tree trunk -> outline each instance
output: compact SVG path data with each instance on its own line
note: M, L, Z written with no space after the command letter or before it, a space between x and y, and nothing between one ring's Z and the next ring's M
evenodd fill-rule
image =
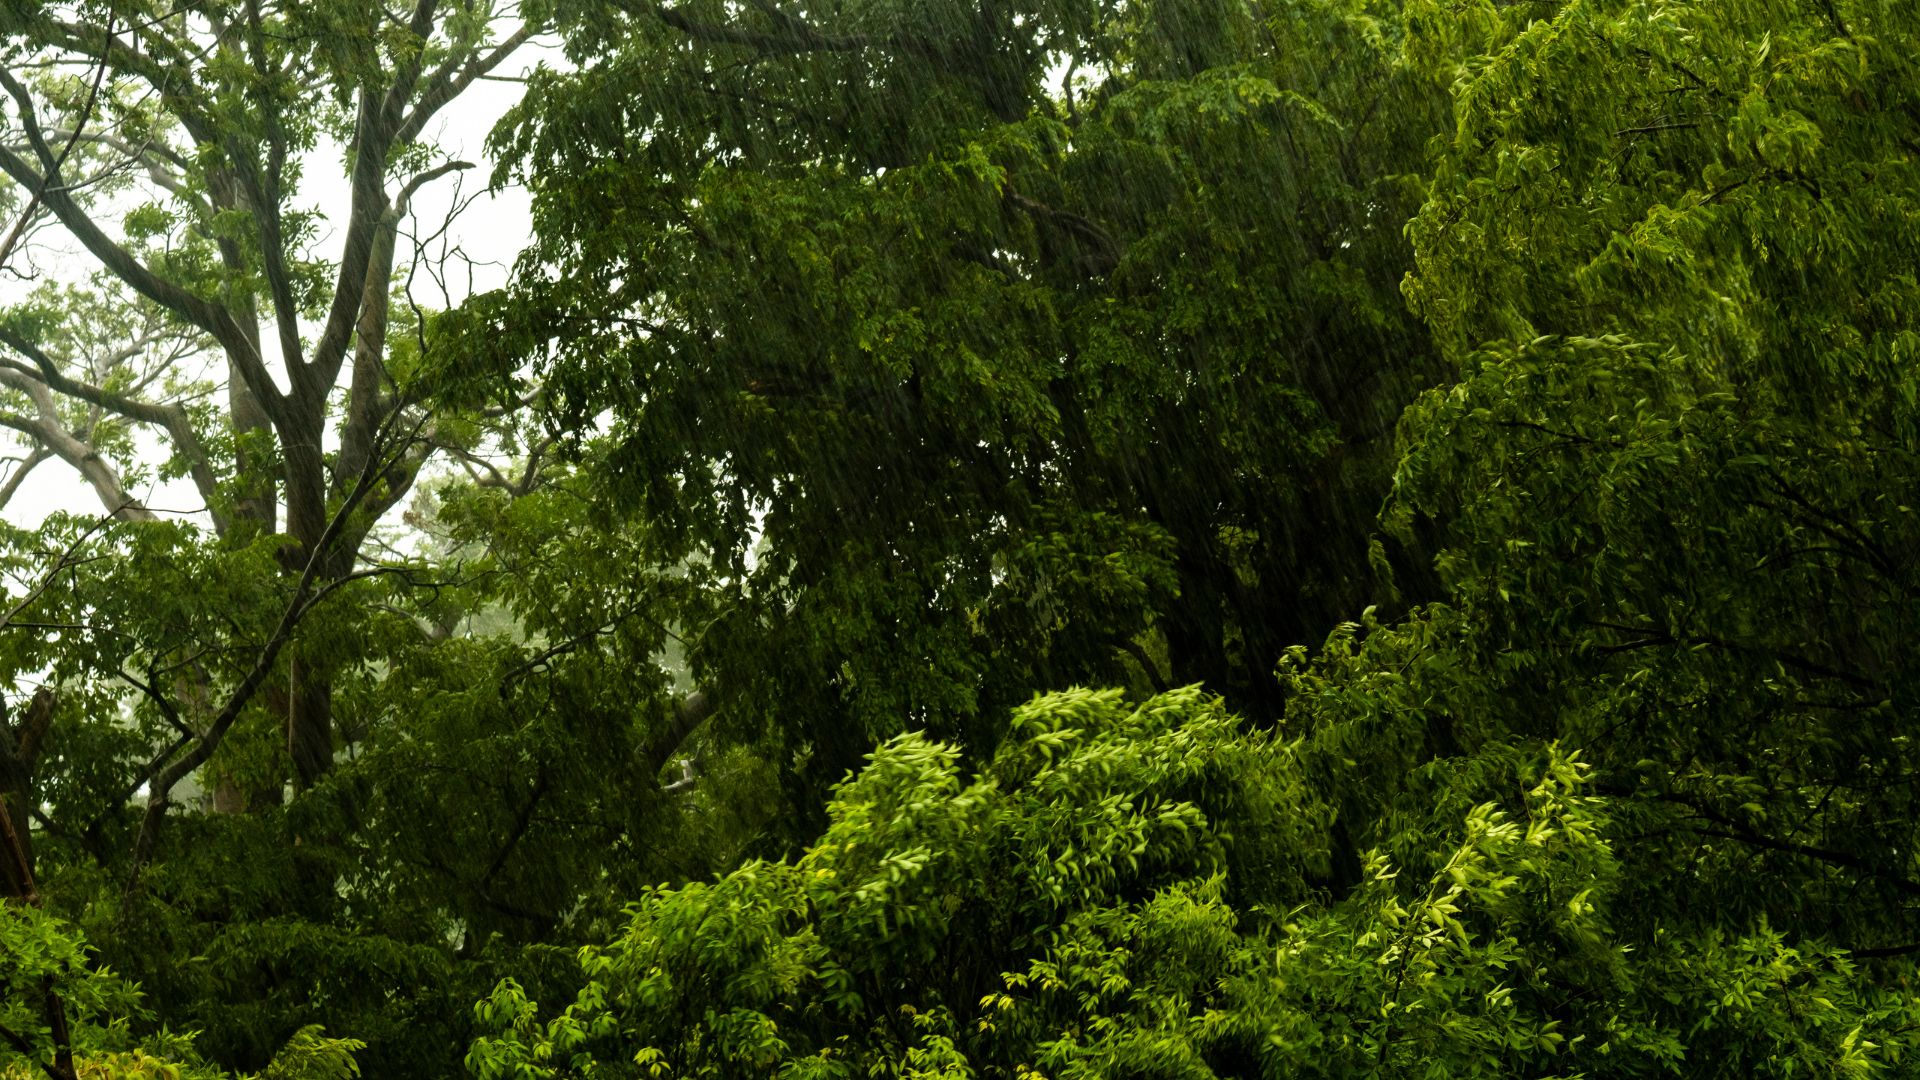
M333 762L333 737L331 719L331 680L319 665L308 662L306 648L297 641L290 650L287 726L287 746L294 765L296 785L301 791L310 788L329 771Z
M33 850L30 830L32 808L34 804L33 772L42 751L51 722L55 697L51 688L43 686L37 690L17 725L4 714L4 703L0 701L0 802L4 802L5 831L12 834L4 839L7 850L0 850L0 896L27 897L33 890Z
M276 530L277 510L276 484L266 439L273 426L265 407L248 384L240 361L230 350L227 354L227 409L236 442L234 462L237 480L233 519L252 523L266 535ZM234 320L252 356L263 356L258 302L251 292L242 291L230 298ZM216 169L208 174L209 192L217 207L225 211L245 210L228 170ZM253 274L252 262L236 239L223 238L219 245L226 268L237 275Z
M235 463L240 482L234 517L255 523L268 535L275 531L277 511L273 480L265 459L269 455L253 441L266 438L261 432L271 431L271 424L256 398L246 385L236 366L229 364L229 410L235 434L239 442Z
M287 533L297 542L286 551L285 570L297 577L312 569L316 589L343 573L337 552L345 546L337 536L331 550L321 550L327 538L327 469L320 447L324 423L323 405L306 411L296 431L282 433L282 451L285 463ZM294 766L297 789L307 790L330 770L332 763L331 678L305 643L295 640L289 646L286 744Z

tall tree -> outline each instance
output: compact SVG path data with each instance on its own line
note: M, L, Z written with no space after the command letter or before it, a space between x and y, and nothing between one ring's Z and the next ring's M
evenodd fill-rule
M1584 748L1665 862L1647 877L1649 907L1682 924L1708 904L1718 921L1759 919L1869 953L1920 949L1911 929L1916 896L1913 724L1920 630L1908 601L1920 583L1913 504L1920 487L1920 414L1915 414L1916 264L1920 264L1919 19L1903 6L1845 2L1790 10L1729 0L1677 12L1634 3L1564 5L1538 23L1489 11L1466 47L1498 56L1461 82L1458 131L1439 158L1431 199L1410 226L1421 260L1407 291L1459 363L1459 383L1409 411L1394 515L1439 521L1452 606L1433 615L1452 686L1406 712L1433 731L1374 744L1392 754L1518 737L1569 739Z
M712 1075L1168 1076L1867 1075L1911 1069L1915 1047L1916 644L1915 275L1920 243L1920 23L1907 5L1879 4L1407 5L1408 60L1453 85L1457 129L1434 145L1433 182L1409 229L1419 260L1406 288L1456 374L1405 412L1386 526L1433 550L1444 595L1394 620L1368 612L1286 661L1289 696L1279 736L1238 732L1195 704L1051 696L1015 712L1012 734L970 782L952 751L911 734L884 746L830 804L826 830L800 857L641 897L627 931L582 959L588 990L550 1019L509 983L480 1006L494 1028L468 1059L482 1075L580 1076L607 1059Z
M444 354L458 363L491 355L495 374L539 373L559 426L610 414L603 482L618 501L727 579L723 613L691 658L737 719L760 718L787 735L806 792L840 776L876 736L922 723L986 751L1005 709L1038 686L1131 680L1140 687L1201 680L1266 722L1280 714L1273 661L1373 594L1367 534L1385 485L1392 419L1432 370L1425 340L1395 292L1410 258L1397 224L1417 205L1408 165L1445 116L1441 93L1396 65L1386 10L1359 3L1279 10L1238 4L688 4L560 5L576 70L542 72L497 139L509 170L534 190L537 240L512 287L459 314L469 347Z
M502 66L535 28L486 2L422 0L401 16L374 4L234 3L153 4L138 0L87 0L73 4L10 4L0 22L7 58L0 79L9 103L0 170L31 197L26 213L47 216L99 269L81 285L50 285L0 315L1 380L22 407L0 419L28 440L30 460L51 455L81 472L111 516L135 520L154 516L123 480L135 463L129 427L164 439L174 469L192 478L217 533L238 540L283 533L282 566L322 587L351 572L369 525L406 494L432 442L415 439L422 417L399 393L389 371L396 250L411 198L426 184L469 163L440 160L426 134L436 116L477 80ZM330 768L334 756L329 661L295 649L285 687L286 740L297 782L308 787ZM329 142L344 149L349 203L324 215L301 182ZM185 755L203 757L223 733L209 729ZM223 387L222 406L203 405L208 385Z

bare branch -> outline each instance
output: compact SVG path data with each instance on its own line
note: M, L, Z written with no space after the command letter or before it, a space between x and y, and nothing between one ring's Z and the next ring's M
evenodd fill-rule
M436 179L453 172L473 169L474 165L470 162L454 160L415 175L404 185L395 205L397 211L396 216L404 216L407 205L420 188Z
M59 420L56 407L46 386L11 367L0 367L0 384L25 392L33 402L39 415L31 418L9 413L0 413L0 425L27 435L81 473L111 515L127 520L157 520L157 516L124 489L117 472L91 445L69 431Z

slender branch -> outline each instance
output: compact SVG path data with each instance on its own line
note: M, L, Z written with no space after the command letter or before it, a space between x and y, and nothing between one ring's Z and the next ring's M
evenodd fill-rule
M74 565L73 556L95 533L116 518L110 513L99 518L71 542L54 564L28 592L25 596L12 607L4 616L0 616L0 629L9 626L17 616L39 598L57 577Z
M1868 948L1851 948L1846 951L1850 956L1856 958L1885 958L1909 955L1920 952L1920 943L1910 943L1902 945Z
M497 488L512 491L513 485L497 466L465 449L451 445L442 445L441 448L454 455L463 469L476 486ZM476 471L476 467L486 471L485 477Z
M525 804L521 809L504 843L479 881L478 887L483 895L490 893L492 883L508 861L530 827L535 809L547 792L551 779L543 768L537 771L536 782Z
M1497 421L1498 426L1519 429L1536 431L1566 442L1591 446L1602 445L1601 441L1576 433L1557 430L1546 425L1531 421L1513 420ZM1613 445L1610 439L1607 444Z
M406 205L422 186L452 172L468 170L475 167L473 163L461 160L453 160L415 175L406 182L396 201L396 205L403 212Z
M81 138L87 121L95 107L109 65L103 58L97 65L91 86L74 123L74 127L58 154L45 162L46 167L40 183L33 189L15 224L0 245L0 266L4 266L50 186L56 182L60 170ZM30 106L20 94L15 94L23 115L30 111ZM110 14L104 29L104 36L111 40L114 30ZM17 84L10 79L7 88L11 93Z
M1856 523L1837 513L1818 506L1791 484L1776 470L1769 470L1771 484L1780 494L1817 520L1816 527L1833 539L1852 542L1867 557L1868 561L1890 581L1899 582L1903 578L1890 554Z
M130 784L123 788L117 797L107 802L82 831L83 835L93 835L109 814L125 804L153 781L167 762L197 736L191 733L178 735L175 741L154 756Z
M1121 263L1124 254L1121 244L1101 225L1079 214L1059 209L1008 188L1005 194L1007 203L1071 237L1083 247L1082 265L1090 273L1100 277L1109 274Z
M301 353L299 315L287 266L282 211L282 177L287 149L287 136L276 101L278 72L268 55L258 0L245 0L246 44L254 72L254 103L264 130L267 160L264 176L254 155L254 144L237 128L230 128L225 144L234 175L248 195L253 216L260 230L261 268L266 279L273 306L283 360L291 372L296 366Z
M148 681L143 681L123 669L117 672L119 678L139 691L155 704L171 727L181 734L191 737L198 735L184 723L177 709L169 699L159 692L150 675Z
M543 649L512 667L500 678L498 692L503 701L508 698L513 687L523 678L549 665L552 660L579 650L611 632L620 625L640 612L640 606L635 604L615 616L612 620Z
M419 46L390 84L382 101L381 116L386 126L397 130L407 100L412 96L420 77L427 41L432 31L438 0L416 0L415 7L406 27ZM461 50L455 49L447 62L454 65L458 62Z
M387 333L390 321L391 275L399 221L407 212L412 197L421 187L439 177L472 167L469 162L451 161L413 176L381 217L374 233L354 337L354 354L347 405L340 431L340 448L334 464L336 485L358 472L371 452L375 433L399 405L381 390L391 382L385 363Z
M1849 853L1767 836L1704 803L1680 794L1669 793L1659 796L1662 800L1683 806L1722 828L1711 829L1694 826L1692 831L1702 835L1731 840L1768 850L1799 856L1857 871L1869 877L1886 883L1897 891L1909 896L1920 896L1920 882Z
M1862 872L1868 876L1886 883L1905 895L1920 896L1920 882L1902 876L1846 853L1772 838L1743 828L1720 830L1695 827L1694 831L1700 835L1732 840L1762 848L1800 856Z
M32 449L26 457L19 462L0 488L0 509L8 505L30 473L38 466L54 456L52 452L36 441Z
M1700 124L1694 121L1684 122L1656 123L1640 126L1624 128L1613 132L1616 138L1634 134L1654 133L1667 131L1693 129L1698 128Z
M489 74L534 36L537 28L529 23L505 39L493 50L456 72L444 69L429 81L413 108L395 131L395 144L404 145L415 140L438 111L460 95L475 81Z
M371 89L362 89L356 119L348 217L333 297L310 361L303 362L297 354L287 359L296 393L316 416L324 409L325 397L336 379L352 338L374 252L375 233L388 206L383 182L388 152L395 143L382 120L382 99Z
M557 443L557 436L547 435L530 447L527 456L520 480L510 489L514 495L521 496L529 494L537 485L544 456Z
M1811 675L1833 679L1884 695L1887 688L1883 683L1858 674L1829 666L1800 655L1769 647L1749 644L1709 635L1677 636L1655 627L1634 626L1589 619L1590 626L1638 636L1627 643L1592 646L1598 652L1620 652L1664 645L1691 647L1704 646L1724 649L1731 652L1768 659Z

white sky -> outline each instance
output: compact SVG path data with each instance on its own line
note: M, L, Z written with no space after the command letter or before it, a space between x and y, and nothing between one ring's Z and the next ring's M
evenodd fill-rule
M443 285L424 274L415 275L414 296L424 307L442 308L456 304L471 293L501 286L530 232L529 201L524 190L513 188L490 194L485 191L493 166L484 149L485 138L496 121L520 96L522 87L517 81L481 80L443 110L429 127L425 138L441 147L441 159L471 161L476 168L437 179L417 193L397 248L397 264L412 258L413 246L407 231L433 241L427 256L452 255ZM97 515L103 510L92 488L70 467L55 458L39 465L0 514L12 524L33 528L55 511ZM305 158L299 206L318 207L337 223L349 204L349 189L339 146L323 145ZM54 227L40 232L33 260L42 271L56 278L82 279L98 265ZM189 480L128 489L157 512L195 514L202 502ZM503 76L524 73L539 61L560 62L556 51L535 41L501 68ZM0 305L15 301L32 285L0 273ZM317 252L337 253L341 229L323 229ZM433 238L458 197L466 208L441 237ZM0 455L22 453L11 433L0 431ZM158 440L149 438L154 463L165 459ZM396 282L405 268L396 264ZM263 345L274 340L269 328ZM10 216L0 229L12 226Z

